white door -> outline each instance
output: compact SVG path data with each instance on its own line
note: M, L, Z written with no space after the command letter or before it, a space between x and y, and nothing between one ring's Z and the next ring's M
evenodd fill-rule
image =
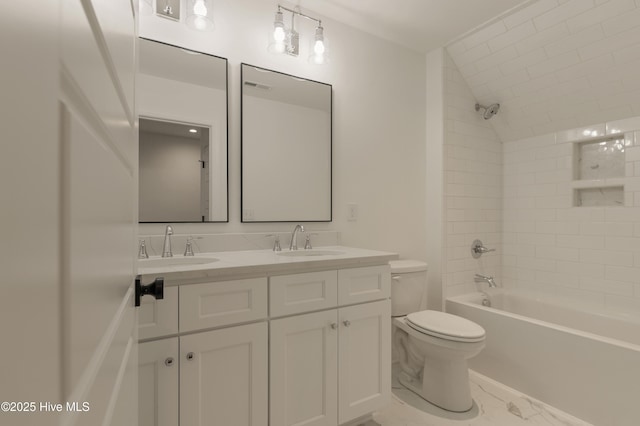
M254 324L232 327L180 337L180 426L266 426L268 422L268 330L266 321Z
M62 424L137 425L137 360L136 315L133 301L135 268L137 139L134 103L134 79L136 47L135 25L132 0L63 0L61 7L60 98L61 228L61 297L62 315L63 399L90 407L86 412L66 412Z
M139 377L138 397L139 405L139 417L138 426L177 426L179 422L178 397L179 399L179 352L178 337L158 340L139 344L139 359L138 363Z
M337 422L337 400L336 396L338 367L337 362L338 339L337 310L302 315L271 321L270 336L270 424L281 426L335 426Z
M133 296L136 219L135 209L136 125L133 102L135 54L135 25L131 0L53 0L44 2L9 2L2 17L2 149L3 228L8 231L3 237L2 257L11 265L3 269L3 279L10 287L2 293L2 322L11 328L3 337L3 362L5 366L1 377L2 401L36 401L37 414L3 418L8 424L129 425L137 424L137 350ZM63 404L53 412L42 411L40 403Z
M343 423L375 411L389 402L391 388L391 373L390 300L378 301L339 309L340 332L339 337L339 424Z

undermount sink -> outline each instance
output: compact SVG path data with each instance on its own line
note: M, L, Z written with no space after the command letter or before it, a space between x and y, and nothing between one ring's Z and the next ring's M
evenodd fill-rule
M138 262L139 267L145 268L164 267L170 266L193 265L198 265L212 263L218 261L218 259L210 257L166 257L164 258L142 259L141 258Z
M284 251L279 252L275 253L279 256L292 257L322 256L332 256L344 254L345 253L341 251L327 250L320 250L310 249L308 250Z

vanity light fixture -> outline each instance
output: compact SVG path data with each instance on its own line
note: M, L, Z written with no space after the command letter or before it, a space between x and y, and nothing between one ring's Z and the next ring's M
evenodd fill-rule
M300 38L298 33L295 28L295 18L298 16L316 22L317 24L313 41L310 48L309 61L314 64L323 64L327 62L326 48L325 44L324 31L321 20L315 18L303 13L298 10L290 9L279 4L275 16L273 33L270 41L268 50L273 53L281 54L285 53L292 56L298 56L300 52L299 45ZM291 25L288 29L284 23L284 16L283 11L291 13Z
M213 0L186 0L186 23L188 27L198 31L213 31L215 27L212 17L213 5ZM156 14L162 17L180 22L181 0L156 0ZM143 3L147 1L143 0Z
M176 21L180 21L180 0L156 0L155 4L156 8L155 10L157 15L161 17Z

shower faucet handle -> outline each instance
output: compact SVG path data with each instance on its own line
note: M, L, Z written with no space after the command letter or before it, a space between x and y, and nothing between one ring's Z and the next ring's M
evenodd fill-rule
M475 240L474 240L471 246L471 253L473 258L476 259L480 258L482 254L483 254L496 251L495 249L490 249L484 246L481 240L477 239Z

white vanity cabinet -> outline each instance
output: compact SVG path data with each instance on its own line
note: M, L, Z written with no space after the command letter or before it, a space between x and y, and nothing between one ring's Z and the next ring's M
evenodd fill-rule
M325 295L353 294L359 303L351 306L339 307L340 302L335 299L332 309L270 320L270 425L288 426L303 424L307 426L336 426L364 416L383 406L389 400L391 388L389 270L386 266L347 269L320 273L292 275L272 278L271 285L286 282L300 303L310 306L315 301L326 308ZM271 297L271 316L281 311L281 298ZM344 297L342 303L354 302L352 297ZM331 273L337 273L335 282L331 280ZM336 293L328 283L337 285ZM326 274L324 281L321 274Z
M165 288L165 300L142 299L144 311L140 313L140 347L139 426L287 426L291 425L322 426L350 425L388 403L391 389L390 294L390 270L386 263L355 267L360 262L355 262L327 265L327 270L312 264L310 273L298 266L292 275L285 266L249 274L241 270L249 278L221 281L189 278L181 283L179 275L173 275L175 285ZM239 276L233 271L224 277Z
M142 298L141 308L140 336L159 337L157 324L165 324L161 329L178 335L144 342L139 345L139 426L202 426L207 425L268 426L268 341L267 308L267 278L187 284L165 288L165 299ZM255 321L251 324L237 325L234 324ZM214 331L210 328L227 326Z

